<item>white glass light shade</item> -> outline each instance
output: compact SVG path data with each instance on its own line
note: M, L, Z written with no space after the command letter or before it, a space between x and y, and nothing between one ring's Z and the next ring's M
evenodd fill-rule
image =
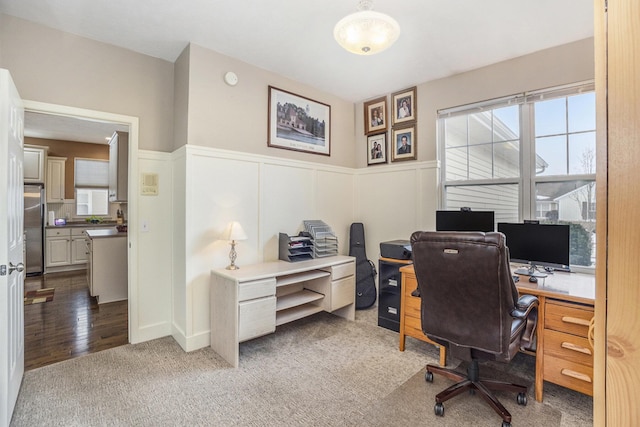
M398 39L400 32L399 24L391 17L382 13L369 10L363 10L349 15L340 20L334 28L334 37L341 46L348 51L356 54L365 55L372 55L383 51L389 47Z
M247 236L241 225L235 221L230 223L229 223L224 232L222 234L220 239L230 241L235 241L246 240Z

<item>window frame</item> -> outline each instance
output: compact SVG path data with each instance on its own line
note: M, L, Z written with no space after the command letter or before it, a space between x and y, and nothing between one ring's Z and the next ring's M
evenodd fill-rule
M437 140L438 156L440 163L440 177L438 205L441 209L446 209L447 191L448 187L502 185L518 185L518 221L537 219L536 192L536 185L542 183L556 183L580 181L591 181L595 183L596 175L595 171L591 174L572 174L568 173L561 175L536 175L535 170L536 150L535 119L535 102L557 98L563 98L584 93L595 92L594 81L590 80L573 84L533 91L437 111ZM519 162L520 172L518 177L508 178L496 178L456 180L447 180L446 143L446 136L445 119L461 115L468 116L472 114L502 108L518 104L520 133L519 138ZM573 271L594 273L596 265L591 266L570 265ZM581 132L571 132L568 128L564 135L571 135Z
M93 216L109 216L110 212L108 190L109 186L108 175L109 160L104 159L76 157L74 160L74 213L77 218L89 218ZM106 213L94 213L82 214L78 213L79 199L77 194L78 190L83 190L94 191L92 190L106 191ZM78 162L100 162L105 170L107 175L100 178L103 178L97 182L92 177L89 181L91 182L83 185L84 181L79 184L76 182L79 180L78 173Z

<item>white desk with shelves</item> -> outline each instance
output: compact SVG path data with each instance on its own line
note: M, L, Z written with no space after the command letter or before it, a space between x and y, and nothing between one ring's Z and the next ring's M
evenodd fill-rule
M274 332L277 326L323 311L329 312L349 320L355 320L355 258L347 256L333 256L297 262L277 261L244 266L238 270L214 269L211 274L211 348L236 368L239 364L239 343Z

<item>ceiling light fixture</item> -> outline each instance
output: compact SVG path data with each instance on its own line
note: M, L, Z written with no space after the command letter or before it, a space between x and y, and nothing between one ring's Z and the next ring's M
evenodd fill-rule
M373 0L360 0L358 4L358 11L345 17L338 22L334 28L334 37L339 44L349 52L361 55L372 55L383 51L389 47L398 39L400 32L400 27L396 20L385 14L373 11Z

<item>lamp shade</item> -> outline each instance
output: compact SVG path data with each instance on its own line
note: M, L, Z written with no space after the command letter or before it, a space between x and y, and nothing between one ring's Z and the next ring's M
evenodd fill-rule
M235 241L246 240L247 236L240 223L234 221L229 223L224 232L222 234L220 239L230 241Z
M371 1L361 1L359 8L360 10L343 18L334 26L334 37L339 44L345 49L350 52L361 55L372 55L383 51L392 45L398 38L400 34L400 27L396 20L385 14L373 11L367 9L371 7Z

